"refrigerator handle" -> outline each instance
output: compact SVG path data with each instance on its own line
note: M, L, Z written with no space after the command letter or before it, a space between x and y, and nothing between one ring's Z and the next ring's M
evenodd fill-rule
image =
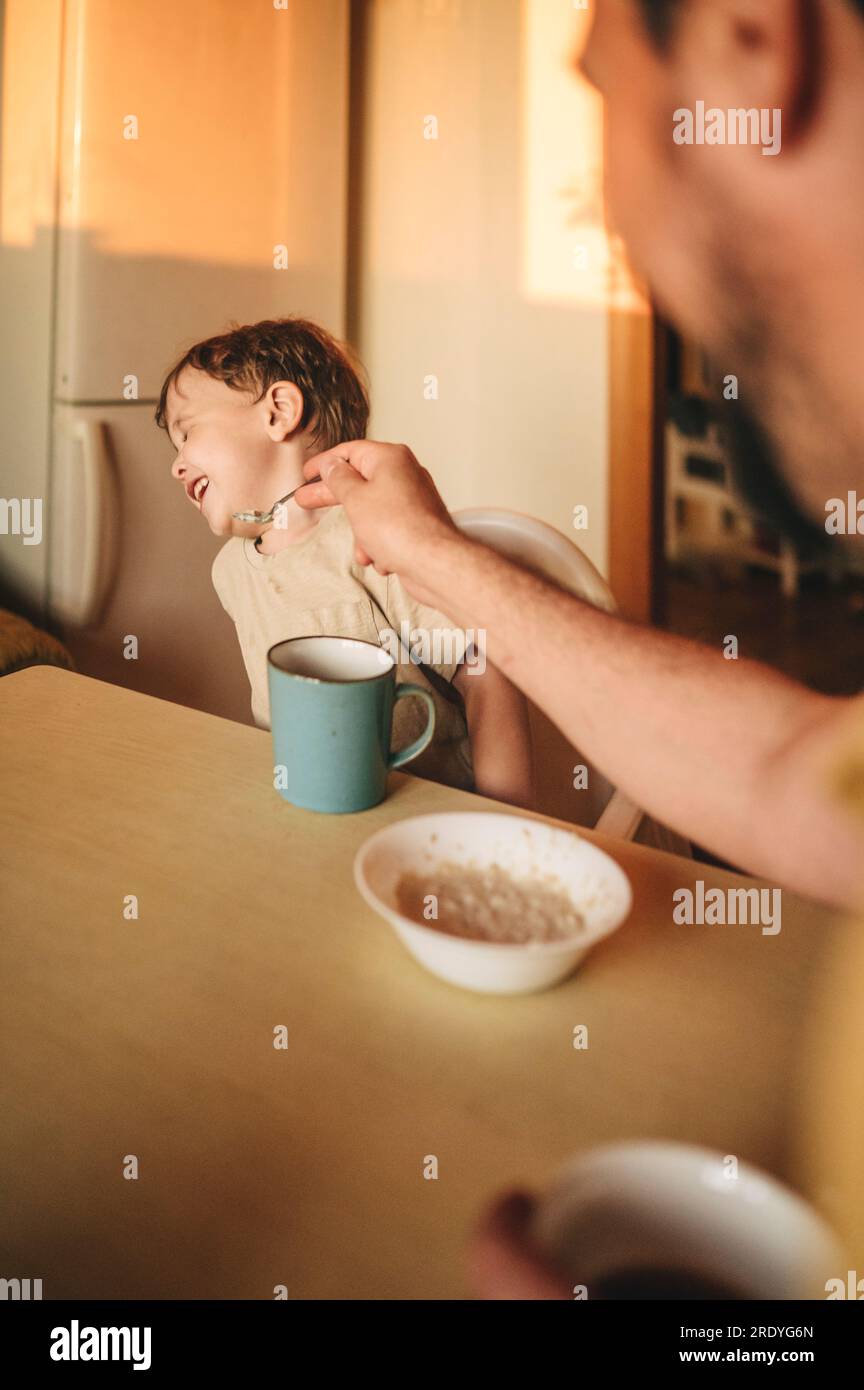
M100 421L92 419L78 419L73 426L73 436L81 446L82 476L82 531L83 535L79 591L75 607L74 622L84 628L98 616L102 600L102 579L105 569L102 547L108 528L106 524L111 492L111 466L104 425Z

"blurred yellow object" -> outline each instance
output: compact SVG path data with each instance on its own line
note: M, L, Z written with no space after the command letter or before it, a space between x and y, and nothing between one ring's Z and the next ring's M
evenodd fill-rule
M864 720L860 720L836 767L832 769L832 785L836 794L862 826L862 900L860 911L850 918L837 947L831 954L816 993L814 1014L807 1029L802 1100L802 1154L808 1191L848 1247L850 1266L864 1280Z
M817 1000L816 1024L809 1029L811 1052L805 1063L803 1155L807 1176L807 1190L848 1248L852 1268L864 1279L864 917L850 921L839 949L833 955Z

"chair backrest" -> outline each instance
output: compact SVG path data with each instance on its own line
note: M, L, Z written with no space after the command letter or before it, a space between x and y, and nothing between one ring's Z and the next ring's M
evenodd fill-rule
M608 585L594 565L575 543L552 526L536 518L505 509L491 508L472 508L453 513L452 518L460 530L530 570L534 571L596 607L611 612L616 611L616 604Z

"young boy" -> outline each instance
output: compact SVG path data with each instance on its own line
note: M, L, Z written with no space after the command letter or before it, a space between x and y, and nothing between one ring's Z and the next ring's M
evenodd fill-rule
M356 637L382 645L397 659L397 680L419 683L433 693L437 724L431 745L408 766L420 776L530 808L533 798L530 737L524 697L445 617L409 596L396 575L383 576L355 562L353 532L341 507L304 512L292 499L277 511L274 520L261 526L236 520L236 511L269 512L275 502L305 481L302 470L306 458L345 441L365 437L369 411L367 391L347 349L314 323L296 317L237 328L193 346L172 368L163 385L155 418L179 451L171 470L215 534L231 537L213 562L212 579L221 603L234 622L252 690L252 714L259 727L270 728L266 652L275 642L304 634ZM402 749L424 729L427 715L420 700L402 700L395 705L392 749Z

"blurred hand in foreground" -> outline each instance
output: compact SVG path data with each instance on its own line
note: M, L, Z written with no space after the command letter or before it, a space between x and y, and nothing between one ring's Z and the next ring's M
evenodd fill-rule
M535 1199L520 1191L513 1191L498 1198L484 1214L469 1244L468 1265L470 1283L482 1298L493 1300L570 1300L572 1292L565 1277L550 1264L532 1245L527 1232L536 1207Z

